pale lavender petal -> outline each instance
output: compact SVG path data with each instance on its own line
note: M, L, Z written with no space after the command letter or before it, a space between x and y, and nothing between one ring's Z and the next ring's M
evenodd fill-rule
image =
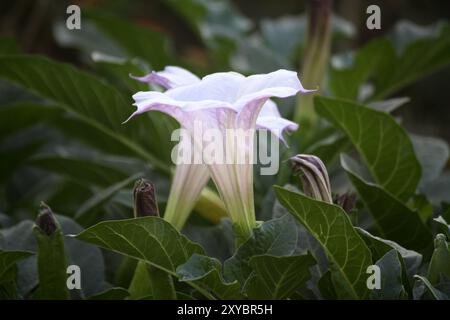
M189 71L180 67L174 66L168 66L162 71L156 72L154 71L147 75L142 77L138 77L131 75L129 75L133 78L142 82L151 83L157 84L162 86L167 89L173 88L181 86L189 85L201 81L198 77Z
M281 117L265 116L258 116L256 123L256 129L267 129L279 139L287 146L287 143L283 135L284 131L290 133L298 130L299 125L296 123L288 120Z
M261 110L259 114L259 117L281 117L281 115L279 111L276 103L271 100L268 100L264 105Z
M171 89L165 92L170 97L176 100L192 101L213 100L217 100L230 103L234 103L238 97L238 92L245 79L244 75L234 72L223 72L219 73L216 73L206 76L199 82L187 86L183 86Z

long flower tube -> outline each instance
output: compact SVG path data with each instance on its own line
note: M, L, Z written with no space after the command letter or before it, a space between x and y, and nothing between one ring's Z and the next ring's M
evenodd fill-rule
M164 71L156 72L137 79L142 81L160 84L168 90L163 93L154 91L139 92L133 96L137 109L129 118L150 111L161 111L176 119L194 138L192 142L197 150L203 151L202 142L195 135L195 128L199 123L206 129L213 129L221 133L222 139L215 144L217 148L227 150L228 163L177 164L176 171L165 215L165 219L176 224L180 228L195 204L199 194L211 176L234 224L238 234L245 238L249 236L256 224L254 208L253 185L253 129L262 128L270 130L282 139L282 132L296 130L298 126L291 121L281 118L275 104L268 98L275 97L283 98L295 95L299 92L304 93L312 92L303 88L295 72L284 70L279 70L271 73L246 77L234 72L215 73L200 79L188 71L177 67L167 67ZM233 132L250 132L250 136L244 139L244 143L238 142L227 133L231 130Z

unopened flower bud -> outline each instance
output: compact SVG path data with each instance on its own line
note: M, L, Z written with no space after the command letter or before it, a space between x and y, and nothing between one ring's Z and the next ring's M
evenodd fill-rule
M53 213L50 207L43 202L41 202L40 207L40 212L35 222L37 227L43 232L47 235L49 236L51 235L57 230L58 226Z
M154 216L159 216L159 211L156 196L154 184L144 179L139 179L135 184L133 195L134 195L134 213L135 217Z
M308 196L315 199L330 203L333 203L331 193L331 189L328 174L325 166L319 157L311 155L305 155L301 154L290 158L292 164L292 168L295 175L299 175L303 188L304 193Z
M338 205L343 208L343 210L349 214L350 213L354 210L356 203L356 195L347 192L341 195L337 195L334 200L334 203Z

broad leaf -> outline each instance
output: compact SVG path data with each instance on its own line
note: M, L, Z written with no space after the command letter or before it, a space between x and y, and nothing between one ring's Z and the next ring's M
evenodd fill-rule
M374 264L380 268L381 284L380 289L374 289L371 291L370 298L378 300L393 300L404 299L408 297L408 296L402 283L403 279L402 274L402 264L397 251L393 249L388 252L380 259Z
M199 245L192 242L182 235L169 223L158 217L145 217L131 219L111 221L105 221L97 224L76 235L76 239L95 244L99 246L116 252L145 262L171 275L176 276L176 268L188 261L189 257L196 253L202 255L204 254L204 250ZM187 282L192 286L208 298L213 298L210 294L192 282Z
M365 271L372 262L371 252L353 227L346 213L340 207L319 201L314 200L303 195L275 186L275 191L279 200L308 230L321 244L327 253L331 266L333 283L340 298L353 299L361 299L367 297L366 276Z
M412 210L381 187L375 184L369 183L360 178L355 169L356 165L354 164L352 159L346 156L341 156L341 165L347 173L352 183L357 190L365 205L371 214L375 221L377 230L383 238L392 240L403 246L416 250L422 250L426 248L430 245L432 240L431 233L422 221L418 213Z
M316 262L311 253L304 255L279 257L268 255L253 256L250 260L250 265L254 272L247 282L244 289L250 299L271 299L275 300L288 298L299 288L304 285L311 277L310 269Z
M285 256L293 254L296 248L298 235L296 226L290 222L289 217L285 216L280 218L271 220L265 222L259 227L255 229L251 238L241 245L233 256L224 263L224 270L225 278L230 282L237 279L242 286L250 275L252 271L249 262L252 257L258 255L264 255Z
M321 97L317 97L315 101L318 113L344 131L361 155L374 178L378 184L401 200L407 200L415 191L421 176L421 167L415 155L414 150L406 132L395 121L391 116L386 113L378 111L347 101Z
M433 286L428 279L422 276L416 275L415 278L423 283L423 284L431 296L434 300L448 300L449 298L447 295Z
M151 140L144 133L144 128L150 128L152 124L148 117L141 117L135 121L133 119L133 125L120 125L130 115L133 110L130 103L125 102L120 94L112 87L90 75L76 69L69 65L52 61L42 57L22 56L2 56L0 60L0 76L16 83L56 103L70 113L75 115L77 119L107 135L135 155L149 161L157 168L169 173L167 166L146 150L157 152L156 146L151 144Z
M232 282L227 282L223 279L222 272L222 264L216 259L201 255L194 254L185 264L178 266L176 272L180 281L187 281L195 283L209 292L219 299L228 300L241 299L242 297L240 293L240 285L236 280Z
M130 257L143 260L171 274L175 275L176 267L186 262L191 255L195 253L203 254L203 249L180 234L167 222L160 218L156 217L145 217L140 218L112 221L105 221L97 224L85 230L76 236L77 239L95 244L106 249L112 250Z
M410 250L404 248L398 244L390 240L383 239L373 235L361 228L356 228L371 251L373 258L375 261L380 259L386 254L393 249L394 249L399 253L403 260L405 268L405 271L408 277L411 278L417 273L422 262L422 255L414 251Z
M449 148L447 143L443 140L437 138L431 137L413 135L412 140L416 155L421 165L423 173L419 186L421 190L425 190L428 183L438 178L442 173L449 158Z

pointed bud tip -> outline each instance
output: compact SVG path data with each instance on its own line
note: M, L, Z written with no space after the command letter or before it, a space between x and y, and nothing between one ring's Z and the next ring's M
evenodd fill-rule
M138 179L135 184L133 193L134 197L134 205L135 217L154 216L159 216L159 211L157 202L156 197L156 193L154 184L144 179Z
M43 232L49 236L53 234L58 228L58 226L53 213L51 209L48 205L43 202L41 202L40 207L39 214L37 218L36 219L36 226Z

